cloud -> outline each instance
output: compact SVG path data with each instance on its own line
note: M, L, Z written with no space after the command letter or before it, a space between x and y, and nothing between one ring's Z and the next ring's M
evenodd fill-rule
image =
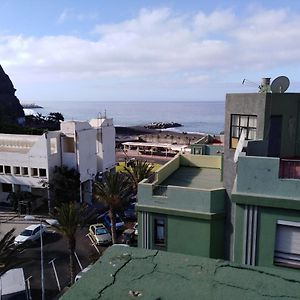
M178 14L167 8L160 9L142 9L136 17L122 22L111 24L98 24L91 30L92 34L85 38L67 35L37 37L17 36L0 34L0 63L14 73L27 74L24 80L31 81L50 80L54 81L69 80L105 79L114 80L130 78L151 77L157 77L174 82L172 78L182 74L193 74L192 76L183 78L187 85L206 84L212 73L215 79L222 78L224 73L228 75L253 70L266 70L277 67L281 64L295 65L300 58L299 48L300 44L300 17L296 14L284 9L278 10L268 10L253 12L242 17L232 10L216 10L209 14L200 11L192 15ZM59 17L60 22L65 21L73 12L65 9Z
M94 12L90 13L78 13L72 9L64 9L59 16L56 23L61 24L67 21L74 20L82 22L89 20L94 20L98 17L98 13Z

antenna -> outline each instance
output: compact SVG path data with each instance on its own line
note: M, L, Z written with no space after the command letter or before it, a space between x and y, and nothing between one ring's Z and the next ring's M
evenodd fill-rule
M256 83L248 80L249 79L244 78L242 82L242 85L246 85L251 86L259 87L259 84Z
M288 77L284 76L280 76L276 78L275 78L271 85L271 89L272 93L283 93L288 89L290 82Z

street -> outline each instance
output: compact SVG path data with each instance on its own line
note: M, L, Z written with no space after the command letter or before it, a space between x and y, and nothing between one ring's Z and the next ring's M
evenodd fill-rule
M62 289L70 283L69 274L69 256L67 239L50 228L43 236L44 275L45 299L53 299L59 292L52 264L48 263L55 258L54 262L60 284ZM35 300L41 299L41 245L40 240L35 240L33 245L23 251L19 255L16 267L21 267L24 269L25 279L29 278L32 299ZM86 235L88 231L88 227L86 227L78 230L76 238L76 252L83 269L100 256L93 246ZM0 224L1 238L5 232L6 232L12 228L16 228L16 236L25 228L35 221L24 222L24 218L15 217L11 220ZM77 262L75 275L81 271L79 264ZM107 247L98 247L101 254ZM0 212L0 216L4 214Z

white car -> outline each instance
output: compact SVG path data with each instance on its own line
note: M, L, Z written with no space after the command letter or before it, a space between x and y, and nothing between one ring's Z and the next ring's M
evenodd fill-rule
M25 228L25 230L23 231L15 238L14 243L17 244L21 244L27 241L32 241L40 238L40 234L43 234L46 230L46 225L36 224L35 225L31 225Z
M111 243L112 239L111 235L110 233L102 223L98 223L100 224L94 224L89 227L89 233L90 235L97 245L103 244L107 244Z

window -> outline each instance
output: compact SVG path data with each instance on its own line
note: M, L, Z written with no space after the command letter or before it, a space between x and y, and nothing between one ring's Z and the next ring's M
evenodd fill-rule
M24 176L28 176L29 175L28 171L28 167L22 167L21 170L21 174Z
M46 177L46 169L39 169L39 176L42 177Z
M13 173L16 175L20 175L21 173L20 167L15 167L17 166L13 167Z
M4 169L3 165L0 165L0 174L3 174L4 173Z
M284 266L296 268L300 268L300 222L296 222L284 221L278 220L276 228L276 238L274 258L274 264Z
M7 192L8 193L12 192L12 184L2 183L2 192Z
M11 174L11 167L9 166L4 166L5 174Z
M36 177L38 176L38 169L36 168L31 168L31 176Z
M231 117L231 134L230 147L234 149L236 148L238 142L243 129L247 130L246 131L245 133L246 135L246 140L255 140L256 138L257 118L257 116L251 115L244 115L232 114Z
M51 138L50 141L50 153L53 154L57 153L57 138Z
M166 244L166 219L161 217L159 218L155 218L154 221L154 244L160 246L165 246Z

